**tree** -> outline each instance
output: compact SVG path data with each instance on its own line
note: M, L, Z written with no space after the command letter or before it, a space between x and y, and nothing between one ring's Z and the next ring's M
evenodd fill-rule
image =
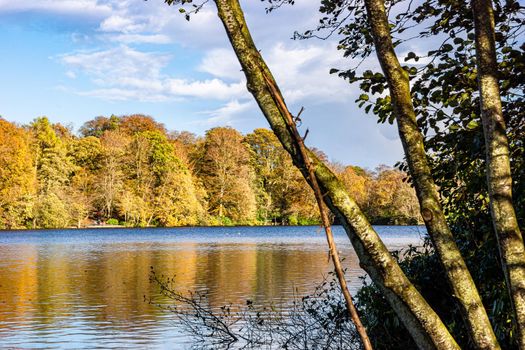
M97 183L96 185L99 196L98 201L103 213L106 218L112 218L117 204L118 198L122 192L123 182L123 165L125 152L125 148L130 142L129 137L116 130L110 130L104 132L100 139L102 147L101 164L100 170L98 170Z
M499 85L493 81L496 75L501 78L499 84L505 98L503 108L510 112L506 117L508 134L515 137L507 153L519 156L510 159L515 168L507 168L507 176L501 176L507 184L506 191L510 190L510 173L521 179L521 163L519 158L522 153L521 119L523 114L523 99L519 92L523 90L523 47L519 50L516 45L523 22L522 8L516 1L496 2L495 23L489 29L491 20L490 3L472 14L461 1L426 1L414 8L412 2L388 2L389 13L395 13L376 46L384 49L389 43L388 32L396 37L391 46L400 45L414 37L420 40L428 38L435 48L427 53L428 65L396 67L411 80L412 88L410 92L418 126L426 138L425 145L430 151L432 171L444 202L444 208L457 241L468 260L469 269L477 271L474 275L477 285L487 287L482 290L486 305L505 305L498 292L499 274L489 267L494 265L492 240L487 236L486 216L487 202L480 172L485 154L489 157L491 150L482 148L483 136L476 121L479 111L475 109L479 102L476 92L483 84L475 82L485 73L476 71L475 62L476 53L474 28L477 17L482 16L486 26L485 40L496 39L497 54L503 61L496 66L494 57L491 75L493 87ZM365 58L373 51L373 41L378 39L370 23L370 5L367 13L361 2L355 2L355 6L347 6L350 2L328 1L320 7L326 15L317 29L343 34L339 46L346 56ZM386 96L381 95L392 83L392 74L369 71L359 72L355 69L340 71L333 69L351 82L359 82L363 93L357 102L378 116L380 122L393 122L397 112L390 102L399 102L399 90ZM507 343L513 332L505 315L505 307L491 307L492 315L499 338ZM384 51L377 55L391 62L382 63L384 71L392 67L397 59L392 49L388 58ZM424 55L408 52L403 61L419 61ZM511 207L511 192L506 192L507 210ZM455 325L456 317L447 324L457 330L462 327ZM488 103L497 104L500 97L493 95ZM505 133L505 127L499 127L499 140ZM519 237L513 246L522 250ZM369 95L379 95L378 99L372 101ZM373 9L381 9L375 1ZM351 21L340 20L353 17ZM523 254L515 254L522 259ZM419 32L414 33L420 25Z
M405 181L407 174L395 169L388 168L383 166L378 168L376 176L368 182L369 190L369 194L367 211L374 223L391 224L417 224L422 222L419 210L418 202L416 194L413 188Z
M163 124L157 122L150 116L139 114L132 114L134 115L123 116L119 118L119 129L126 134L133 135L137 133L151 131L157 131L165 134L166 130Z
M65 187L69 184L70 176L73 168L67 156L67 151L66 147L62 141L56 134L53 127L46 117L41 117L34 120L30 125L30 129L33 136L32 143L33 150L35 154L35 165L38 185L33 227L54 228L67 227L70 220L69 212L67 207Z
M197 165L197 174L202 180L208 196L208 210L210 214L215 216L220 220L228 219L237 223L254 223L256 210L256 201L253 186L254 179L252 171L249 165L249 152L247 147L243 142L242 134L231 128L215 128L207 131L202 147L202 157Z
M193 225L204 222L204 212L201 201L199 200L198 189L194 186L192 177L190 172L180 159L176 157L174 148L165 135L159 131L150 131L140 134L149 142L148 153L148 167L151 171L154 179L153 190L155 207L154 216L155 220L162 226L170 226Z
M155 170L152 166L151 161L151 145L147 133L136 133L124 150L123 172L125 177L124 187L131 192L135 209L132 213L133 223L134 226L150 226L154 218L155 204L154 188L157 181L155 174ZM158 162L155 166L160 168L156 171L161 172L162 163ZM161 157L167 155L160 155Z
M251 165L255 171L258 215L259 220L267 224L271 222L290 223L294 224L303 223L319 223L319 213L315 203L315 199L306 182L299 171L294 167L291 158L282 147L274 133L266 129L257 129L244 138L251 149Z
M365 0L369 27L375 44L376 52L388 85L393 108L393 114L396 119L406 158L419 200L421 213L429 235L447 275L449 283L465 314L465 318L469 325L468 329L476 347L483 349L499 348L497 341L486 312L473 279L459 250L446 220L426 155L423 135L418 126L410 92L409 76L400 64L394 49L389 23L384 0Z
M68 191L70 214L77 227L81 227L87 222L89 217L94 215L93 211L95 207L95 199L97 196L97 179L96 175L102 165L102 160L103 148L99 138L92 136L88 136L83 138L73 139L68 143L68 156L71 160L74 167Z
M479 98L486 149L487 180L491 211L495 232L498 239L501 261L514 310L514 320L517 326L518 334L518 342L521 348L525 350L525 249L512 198L512 178L510 164L510 154L508 141L506 133L506 123L503 115L501 98L499 88L494 16L491 0L472 0L471 4L475 26L475 35L478 75Z
M372 188L376 189L376 186L371 184L373 183L372 175L367 173L364 169L354 166L346 166L343 170L339 172L339 176L352 197L356 200L356 203L368 213L371 205L370 200L371 195L370 190Z
M0 118L0 228L5 229L21 228L27 225L27 220L31 217L30 212L32 201L36 188L36 177L28 134L22 129Z
M80 132L84 137L91 136L97 137L101 137L105 131L111 130L115 130L119 128L120 118L112 114L111 117L107 118L103 116L99 116L94 119L87 122L80 128Z

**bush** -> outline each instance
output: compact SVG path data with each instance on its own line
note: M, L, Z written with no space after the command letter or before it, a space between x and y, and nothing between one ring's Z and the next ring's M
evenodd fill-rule
M118 219L112 218L111 218L107 220L106 224L109 225L119 225L119 223Z

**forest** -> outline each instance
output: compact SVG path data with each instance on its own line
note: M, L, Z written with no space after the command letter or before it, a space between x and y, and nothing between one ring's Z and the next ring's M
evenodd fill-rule
M245 136L231 127L218 127L209 130L201 137L185 131L169 131L150 116L136 114L123 116L97 117L85 123L76 134L71 128L50 121L47 117L38 117L28 125L17 125L0 117L0 229L85 227L95 225L119 225L135 227L163 227L201 225L296 225L319 224L320 218L314 196L300 172L292 163L291 159L271 130L257 129ZM372 171L355 166L330 162L320 150L315 152L339 177L374 223L381 224L417 224L421 222L416 195L404 172L383 165Z

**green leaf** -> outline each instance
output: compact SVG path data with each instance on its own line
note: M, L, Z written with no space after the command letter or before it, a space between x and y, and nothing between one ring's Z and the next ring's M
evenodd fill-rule
M470 129L474 129L478 127L479 125L478 121L472 120L467 124L467 128Z
M359 96L359 100L366 101L370 100L369 99L369 96L366 94L362 94Z

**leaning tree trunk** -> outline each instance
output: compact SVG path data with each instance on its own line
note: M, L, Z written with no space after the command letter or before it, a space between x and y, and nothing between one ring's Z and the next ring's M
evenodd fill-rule
M408 74L401 66L394 50L384 0L365 0L369 23L379 61L387 80L400 135L410 171L419 201L421 213L434 247L443 266L454 295L461 307L470 337L477 349L499 349L499 345L480 297L478 291L446 221L425 152L423 136L417 124L411 96Z
M324 195L325 202L331 210L341 221L354 247L362 266L382 291L388 301L408 330L420 349L458 349L458 346L439 317L407 278L380 238L338 178L312 152L308 152L317 181ZM218 10L218 14L225 28L231 43L245 73L248 87L277 137L291 156L295 164L308 180L308 172L301 154L296 145L285 120L285 111L272 92L270 86L274 86L280 99L284 100L271 73L252 40L238 0L215 0Z
M474 17L478 74L478 84L480 95L480 106L486 149L487 182L490 200L490 205L494 228L498 241L501 261L513 306L515 321L518 333L518 342L521 349L525 349L525 250L522 235L519 228L512 198L512 183L508 142L506 134L506 126L502 111L501 99L498 82L498 72L496 56L494 18L491 0L473 0L471 4Z
M348 313L360 337L365 350L373 350L371 342L358 314L349 291L345 277L344 272L333 235L328 211L325 205L323 193L315 175L315 170L310 159L303 137L300 136L296 125L296 121L289 111L275 83L270 77L265 75L264 77L268 87L282 114L288 127L288 131L294 142L294 147L298 152L303 161L305 170L308 173L306 178L313 190L320 213L321 219L325 232L329 249L329 254L332 259L339 284L346 303Z

